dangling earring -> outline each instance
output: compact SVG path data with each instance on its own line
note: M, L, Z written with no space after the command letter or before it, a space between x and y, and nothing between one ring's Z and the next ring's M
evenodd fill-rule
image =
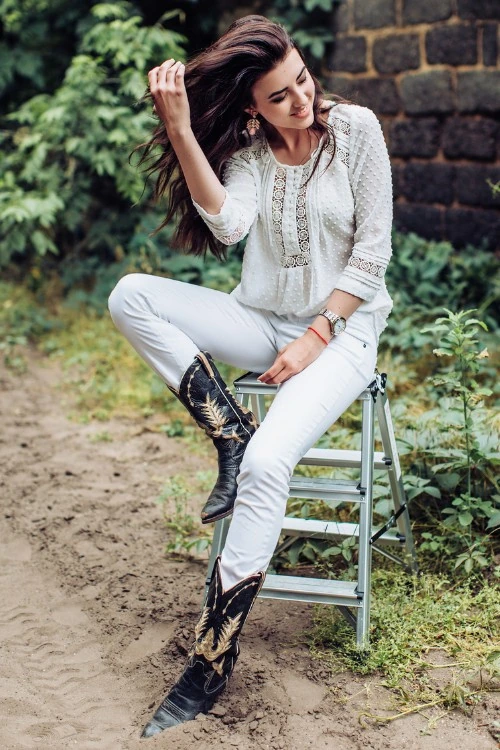
M249 135L253 137L260 128L260 123L258 119L257 119L255 115L251 115L253 116L247 121L246 126L247 132L248 130Z

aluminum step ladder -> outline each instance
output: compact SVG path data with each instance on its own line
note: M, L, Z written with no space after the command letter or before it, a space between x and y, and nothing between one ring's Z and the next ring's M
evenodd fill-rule
M403 566L407 571L418 572L407 502L402 480L401 471L388 399L385 388L387 376L376 371L373 380L357 399L362 404L361 451L313 448L299 461L299 465L326 467L332 469L341 467L359 470L359 481L342 480L331 477L306 477L293 474L290 481L290 497L322 500L334 507L340 503L349 502L359 504L359 520L357 524L285 516L282 528L283 541L276 550L284 551L298 538L310 538L335 541L356 536L358 543L358 569L357 580L350 581L268 574L259 595L264 598L273 598L335 605L355 630L358 647L365 648L369 646L369 631L372 549ZM257 380L259 373L247 373L233 382L237 400L252 410L260 424L266 412L265 397L275 395L279 386L264 384ZM392 505L391 516L381 528L373 529L373 488L374 470L387 472ZM216 558L223 549L231 517L216 522L208 569L207 586ZM377 418L383 452L375 452L375 416Z

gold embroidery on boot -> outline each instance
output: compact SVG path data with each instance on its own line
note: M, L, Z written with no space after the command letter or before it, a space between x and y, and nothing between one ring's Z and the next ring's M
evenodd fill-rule
M201 641L197 641L194 645L194 653L198 655L202 655L207 661L211 663L214 668L213 662L221 657L231 646L231 639L238 630L240 621L243 613L239 613L235 618L228 617L221 629L217 646L214 646L215 636L214 628L210 628Z
M215 400L211 400L207 393L205 404L202 407L202 411L205 417L214 430L212 434L213 437L218 437L222 435L222 430L228 420L224 415L222 411L218 406Z
M249 415L251 415L251 418L248 423L248 426L257 429L258 425L257 422L256 417L252 412L249 412Z
M230 435L224 435L223 437L228 439L232 439L236 441L237 442L243 442L243 438L241 437L233 430Z
M210 612L210 608L204 607L202 614L198 622L195 627L195 640L197 640L202 636L208 617Z
M255 586L256 581L252 580L244 586L236 591L236 593L227 601L222 613L224 616L234 599L236 598L247 589ZM265 576L263 575L259 582L258 581L257 594L261 590L264 580Z

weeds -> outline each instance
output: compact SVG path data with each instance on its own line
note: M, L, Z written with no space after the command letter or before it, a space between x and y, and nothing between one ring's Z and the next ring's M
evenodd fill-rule
M36 300L35 296L21 287L17 287L0 281L0 349L6 366L18 372L23 372L26 368L26 362L23 353L27 344L37 340L44 334L52 330L57 326L57 322Z
M487 586L476 592L470 585L453 586L448 578L428 574L417 578L400 572L376 570L373 575L370 639L370 650L359 649L352 629L333 607L316 607L313 629L307 635L312 652L334 671L350 670L358 674L380 673L387 687L399 690L399 705L417 705L435 700L448 706L463 704L474 691L487 689L500 678L500 654L498 650L500 603L497 590ZM444 685L437 687L432 677L433 662L428 659L435 652L445 656L439 660L439 666L451 669L451 675Z
M169 537L165 550L167 554L182 558L202 555L210 549L212 535L209 530L204 529L199 519L195 519L188 511L189 501L193 493L198 489L192 483L188 484L183 475L176 475L168 479L157 501L162 505L166 528L168 529Z
M477 335L479 329L487 330L486 324L472 316L473 310L454 312L445 309L447 316L438 318L433 326L425 329L440 337L440 347L433 351L438 358L448 358L449 364L430 380L438 395L442 397L440 413L442 444L425 447L422 452L427 456L437 484L434 488L435 497L446 499L440 506L439 529L423 532L423 548L434 554L445 554L457 570L462 566L466 574L485 569L490 565L492 556L489 552L491 532L500 525L500 490L495 473L500 460L499 435L485 408L485 400L493 394L491 389L480 385L476 379L483 361L488 357L487 348L481 348Z

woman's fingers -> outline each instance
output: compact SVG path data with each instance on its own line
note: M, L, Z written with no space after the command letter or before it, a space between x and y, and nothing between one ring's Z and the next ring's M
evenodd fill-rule
M284 375L287 368L281 360L279 355L272 366L264 373L258 378L262 383L272 383L280 382L275 379L280 376Z
M150 85L150 90L152 84L154 88L157 88L158 79L158 75L162 67L170 65L174 63L174 59L171 59L166 61L159 66L155 67L148 72L148 77Z
M157 86L159 91L163 93L171 93L176 92L177 84L179 77L179 72L182 66L182 62L168 61L159 67L157 75Z
M154 102L153 113L160 117L167 126L180 122L189 121L189 108L184 81L185 66L182 62L170 59L149 71L148 75L150 92Z
M174 74L177 72L180 66L184 67L182 63L173 59L170 59L163 62L160 66L156 66L148 72L148 77L150 85L150 89L152 92L158 90L165 82L169 73L174 69Z

